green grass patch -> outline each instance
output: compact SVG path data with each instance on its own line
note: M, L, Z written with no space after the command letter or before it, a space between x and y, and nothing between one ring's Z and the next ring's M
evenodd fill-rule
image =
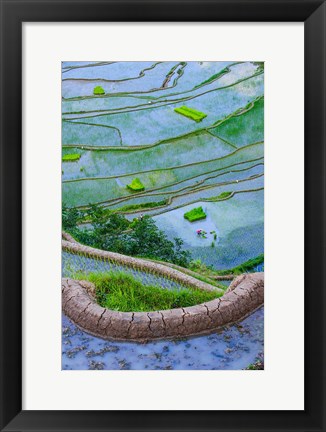
M203 219L205 219L207 216L202 207L201 206L196 208L195 208L185 213L184 214L184 218L192 222Z
M96 86L93 91L93 94L96 95L104 95L105 93L104 89L100 86Z
M132 180L130 184L127 185L127 188L133 191L143 191L145 188L143 184L142 183L139 178L136 178Z
M173 109L175 110L174 111L180 114L197 122L199 122L203 120L207 115L203 113L192 108L190 108L186 106L182 106L178 108Z
M185 288L178 290L169 290L156 286L146 286L129 274L122 272L110 272L106 273L94 273L84 274L80 273L74 276L78 280L85 279L95 284L96 290L96 299L99 305L106 308L123 312L146 312L192 306L212 300L223 295L219 292L210 292Z
M77 153L73 153L75 154L66 154L62 156L62 160L63 162L67 162L78 161L80 159L81 155Z

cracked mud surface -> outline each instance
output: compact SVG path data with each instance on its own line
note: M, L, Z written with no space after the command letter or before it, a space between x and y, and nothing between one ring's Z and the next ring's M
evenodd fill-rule
M254 363L263 351L264 325L264 308L262 307L241 322L209 335L173 340L154 341L145 343L108 341L91 336L77 328L66 316L62 316L62 370L68 370L154 370L189 370L193 369L206 370L232 370L245 369L249 364Z
M191 336L210 332L243 319L263 304L264 300L264 273L255 273L253 274L244 274L238 277L231 283L224 296L205 303L189 307L149 312L119 312L103 308L97 304L92 296L93 289L91 284L67 278L62 278L62 308L65 314L82 329L93 335L107 339L139 341L174 337Z

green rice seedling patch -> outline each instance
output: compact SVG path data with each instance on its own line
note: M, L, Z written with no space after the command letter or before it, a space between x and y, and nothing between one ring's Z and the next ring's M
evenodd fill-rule
M231 182L239 184L244 180L248 181L248 180L256 178L262 174L262 165L250 167L240 172L234 172L230 173L229 171L215 172L210 175L201 176L201 181L195 179L182 182L177 182L173 185L162 186L151 190L150 189L145 193L141 193L137 194L140 200L142 200L146 197L151 197L151 200L155 199L155 202L158 196L165 196L165 199L171 199L174 197L184 195L188 195L191 202L191 194L197 191L208 189L217 185L224 186L226 189ZM120 202L126 203L135 196L126 197L116 200L112 200L106 204L111 205ZM220 198L214 196L214 200L220 200Z
M120 71L119 75L114 75L121 81L104 81L102 85L106 91L106 95L101 98L107 99L126 95L135 96L147 96L155 100L155 94L159 93L167 74L173 67L177 66L168 83L167 87L163 89L163 93L167 93L171 87L176 86L178 80L182 74L182 70L186 67L179 62L157 62L154 64L149 62L141 68L145 69L144 75L136 79L127 79L121 80L121 78L126 78L139 75L140 69L136 70L131 63L123 65L125 69ZM101 97L90 96L91 92L87 91L87 86L92 86L91 91L94 86L94 82L83 81L84 85L78 91L72 92L67 89L64 93L64 97L69 98L73 101L78 99L82 101L97 100ZM71 86L72 81L66 83ZM110 73L110 78L115 77ZM89 108L86 104L86 110ZM110 66L112 70L113 65Z
M175 98L171 101L165 102L157 107L146 104L146 107L142 107L138 110L133 109L126 112L93 114L67 115L64 117L71 120L74 119L83 122L117 127L121 132L123 144L135 146L152 144L157 141L164 139L169 139L184 134L196 131L198 129L198 125L196 121L184 121L174 112L174 108L178 108L183 103L188 103L196 106L196 110L203 112L208 116L202 120L201 126L207 127L229 115L247 104L263 93L263 79L259 75L233 86L223 89L212 89L212 91L205 91L193 97L183 97Z
M100 86L96 86L93 91L93 94L96 95L104 95L105 93L104 89L102 89L104 88Z
M192 108L186 106L182 106L178 108L173 109L175 110L174 111L180 114L197 122L198 122L202 121L206 116L207 118L207 114L201 112Z
M218 234L214 248L207 247L214 238L213 235L209 235L207 240L203 240L196 235L197 226L188 223L183 216L184 212L192 209L194 204L175 209L153 217L156 225L167 234L168 238L172 239L178 235L184 242L184 248L191 251L193 259L200 259L208 265L212 265L218 269L229 269L240 264L249 259L262 253L264 249L264 206L263 202L264 190L235 194L232 199L212 203L198 200L197 205L201 205L211 221L216 225ZM206 221L198 221L198 227L210 232L206 227Z
M142 150L134 151L111 150L95 151L86 151L91 156L87 157L87 171L89 177L119 176L121 174L132 174L141 172L158 170L200 162L210 159L215 159L229 154L234 148L206 132L200 132L187 137L174 140L166 144ZM147 185L143 182L145 186L154 187L157 183L162 184L162 182L154 172L151 179ZM76 178L80 178L80 174L76 171ZM114 145L118 145L117 138ZM73 153L70 148L68 153ZM189 170L192 169L190 164Z
M83 152L83 166L87 167L84 173L80 172L78 166L73 164L67 164L64 170L66 178L71 178L73 173L70 171L76 167L74 177L91 177L99 172L108 172L114 177L107 179L97 179L92 180L82 179L75 182L63 182L63 198L68 206L74 206L87 205L93 202L100 202L128 195L128 191L125 186L132 181L135 176L131 176L119 177L119 183L122 182L122 187L118 185L115 175L122 171L125 172L136 171L138 163L128 156L134 156L139 162L140 168L145 158L138 158L139 153L144 154L144 151L127 153L124 159L121 152L121 157L115 158L116 152ZM176 182L185 181L194 176L205 176L205 173L214 172L220 170L242 169L252 165L258 162L248 162L262 158L264 145L261 142L256 144L241 148L224 157L197 164L186 165L179 168L164 170L150 171L147 173L141 173L141 179L143 184L147 190L157 187L165 186L171 190L182 188L186 184L177 184L173 186ZM147 149L148 164L155 169L155 165L160 165L162 161L158 160L149 154ZM154 198L149 196L149 201L161 201L167 197L164 196ZM126 202L123 204L119 204L114 207L120 207L127 204L135 204L135 202ZM189 181L189 183L195 183L197 179ZM131 165L128 170L129 161ZM148 166L145 162L144 167ZM139 201L143 202L144 198Z
M212 300L223 295L220 291L216 291L209 292L187 288L179 289L165 289L159 286L145 285L128 273L111 271L106 273L101 273L77 274L77 279L86 279L95 284L96 290L96 299L99 305L105 308L122 312L146 312L192 306Z
M73 154L66 154L62 156L62 161L65 162L74 162L79 160L81 156L79 153L75 153Z
M68 206L88 206L89 203L94 203L94 195L98 199L97 203L102 204L113 209L117 209L123 205L136 204L147 202L158 201L169 199L169 203L166 209L173 208L178 205L182 205L195 201L193 200L209 199L215 202L217 196L222 192L230 190L230 183L222 184L215 180L215 183L204 184L197 187L188 188L180 191L180 185L175 185L173 190L169 192L165 190L159 190L156 192L149 191L128 193L128 189L117 185L115 179L105 180L99 180L89 181L85 180L77 182L63 184L63 198ZM238 190L255 189L263 186L263 175L256 178L244 177L241 181L232 183L232 189L234 193Z
M131 182L131 183L127 185L127 188L131 190L136 192L143 191L145 188L143 184L140 180L139 178L134 178Z
M190 221L190 222L194 222L198 220L206 219L207 216L202 207L200 206L201 207L194 208L191 210L185 213L184 214L184 218Z

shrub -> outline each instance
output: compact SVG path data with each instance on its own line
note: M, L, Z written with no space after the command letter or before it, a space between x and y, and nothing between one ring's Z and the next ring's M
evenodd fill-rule
M62 219L63 228L69 232L80 242L86 245L100 249L124 254L132 256L155 259L170 262L181 266L187 267L191 258L190 252L183 249L183 241L179 238L174 238L173 241L169 240L164 232L158 229L153 219L146 215L143 218L135 219L131 222L124 216L97 205L90 205L89 210L78 210L64 206L63 210ZM78 229L78 223L86 221L92 226L88 229L86 228Z
M180 114L197 122L199 122L203 120L207 115L203 113L192 108L190 108L186 106L182 106L178 108L173 109L175 110L174 111Z
M80 159L81 155L77 153L73 154L67 154L62 156L62 160L63 162L67 162L78 161Z
M105 93L104 89L100 86L96 86L93 91L93 94L96 95L104 95Z
M201 206L196 208L195 208L184 214L184 218L192 222L203 219L205 219L207 216L202 207Z
M127 185L127 189L128 188L133 191L143 191L145 188L141 181L140 182L139 178L134 178L131 183Z
M78 273L75 277L79 279L86 279L94 283L96 290L96 300L102 307L123 312L145 312L191 306L209 301L221 296L221 292L209 292L187 288L167 290L159 286L151 286L145 285L130 274L123 272L115 272L111 271L106 273L92 273L88 274Z

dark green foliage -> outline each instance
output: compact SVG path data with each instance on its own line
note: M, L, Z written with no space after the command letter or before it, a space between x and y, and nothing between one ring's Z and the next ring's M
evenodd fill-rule
M192 222L203 219L205 219L207 215L205 213L202 207L201 206L196 208L195 208L185 213L184 214L184 218Z
M114 212L110 212L97 205L90 205L90 207L86 212L82 212L64 207L62 222L63 224L63 229L68 231L79 241L84 244L100 249L129 255L156 259L173 263L185 267L187 267L191 257L189 252L182 249L183 241L175 237L174 242L169 240L163 231L159 230L155 224L154 220L148 216L135 219L131 222L123 216ZM89 221L92 229L78 229L77 223L85 220Z
M74 229L79 221L80 221L81 215L80 211L66 207L66 206L63 202L62 209L62 225L64 230L70 231Z
M129 274L122 272L109 272L104 273L76 274L78 279L86 279L94 283L96 288L96 298L98 303L103 307L124 312L145 312L191 306L215 299L222 294L219 292L209 292L187 288L179 290L170 290L155 286L146 286Z
M253 64L257 66L257 72L261 72L264 71L264 62L253 62Z

